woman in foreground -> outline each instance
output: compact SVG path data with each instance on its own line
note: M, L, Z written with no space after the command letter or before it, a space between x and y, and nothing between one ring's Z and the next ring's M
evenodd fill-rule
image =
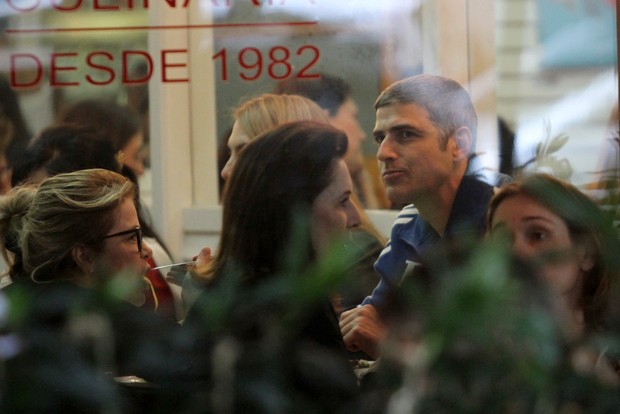
M586 334L598 332L605 326L609 303L609 295L613 278L610 251L616 244L611 225L597 205L588 197L572 185L545 174L536 174L503 187L492 199L488 214L488 230L491 235L505 233L509 238L512 252L518 257L532 262L544 282L548 285L561 316L565 333L569 339L577 339Z

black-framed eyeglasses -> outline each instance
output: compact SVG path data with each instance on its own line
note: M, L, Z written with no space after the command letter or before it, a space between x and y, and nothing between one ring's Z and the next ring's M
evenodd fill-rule
M103 239L120 236L128 235L133 233L136 237L138 252L142 252L143 248L142 241L143 236L142 231L140 226L135 227L135 228L115 233L104 236Z

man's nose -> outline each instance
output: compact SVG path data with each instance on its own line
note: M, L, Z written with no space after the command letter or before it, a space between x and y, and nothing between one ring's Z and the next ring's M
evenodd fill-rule
M380 161L385 161L389 159L393 159L397 157L397 154L390 139L386 137L380 144L377 153L377 159Z

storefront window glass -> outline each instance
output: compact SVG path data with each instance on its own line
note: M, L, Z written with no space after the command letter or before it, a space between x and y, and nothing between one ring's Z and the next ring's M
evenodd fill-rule
M610 0L105 0L5 0L0 3L0 73L15 91L32 136L57 120L66 106L83 99L103 99L133 109L145 124L145 154L148 169L142 180L145 196L154 211L154 217L165 234L173 234L178 209L217 204L219 199L218 156L232 125L231 110L245 99L275 90L280 82L293 79L311 80L326 74L341 78L349 83L363 133L364 181L370 190L367 208L389 208L377 170L375 158L376 147L370 138L374 122L373 100L385 86L398 79L420 73L435 73L456 79L470 91L480 117L476 170L492 181L525 168L550 172L595 192L600 174L618 165L618 87L616 1ZM179 248L183 236L175 236L172 244Z

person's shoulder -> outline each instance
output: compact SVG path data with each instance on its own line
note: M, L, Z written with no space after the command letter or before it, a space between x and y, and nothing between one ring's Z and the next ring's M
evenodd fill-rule
M447 234L453 234L464 230L463 223L472 228L465 231L475 230L476 233L483 233L486 226L486 212L494 193L494 186L472 175L465 175L462 180L453 205L445 232Z
M464 175L460 187L467 190L488 191L493 191L494 186L481 178L475 175Z
M478 177L470 175L465 175L462 180L458 190L456 204L458 205L464 202L471 204L484 206L485 209L495 192L496 187L483 180Z

